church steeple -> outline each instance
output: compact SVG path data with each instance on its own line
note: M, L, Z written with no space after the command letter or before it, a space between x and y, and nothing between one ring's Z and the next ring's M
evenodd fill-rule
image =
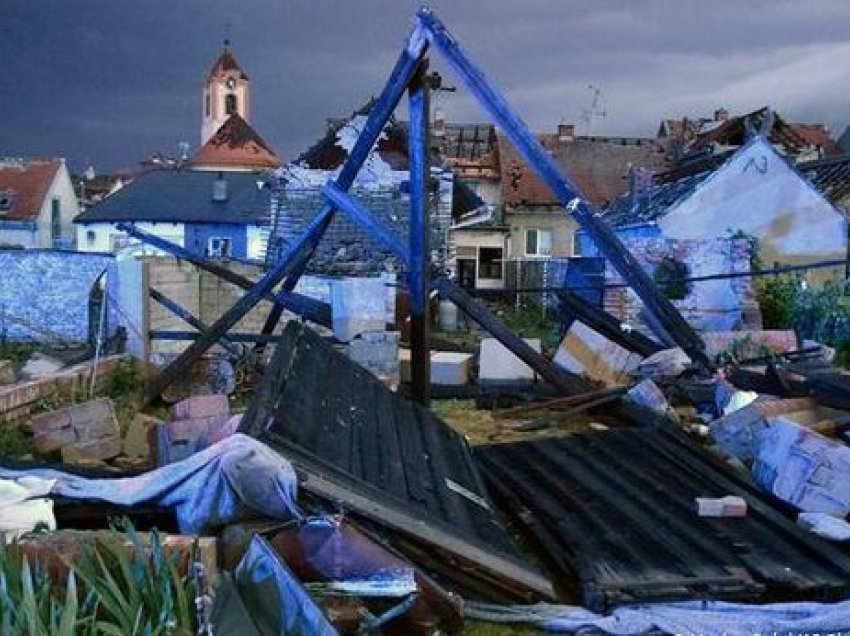
M230 41L226 38L221 54L205 78L202 94L202 110L201 147L209 140L232 114L239 114L245 121L249 121L250 80L238 64L233 55Z

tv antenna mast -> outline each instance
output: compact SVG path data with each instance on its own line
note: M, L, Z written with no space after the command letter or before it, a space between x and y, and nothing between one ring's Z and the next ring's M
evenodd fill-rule
M601 89L589 83L586 88L590 91L592 96L589 108L582 108L581 113L580 120L585 123L587 130L587 135L592 137L594 124L597 119L606 118L607 112L602 105L602 93Z

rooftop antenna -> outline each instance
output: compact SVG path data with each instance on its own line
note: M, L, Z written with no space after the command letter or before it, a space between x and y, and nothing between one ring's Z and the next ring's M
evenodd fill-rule
M586 88L591 92L592 97L589 108L582 108L581 113L580 120L584 122L587 128L587 136L592 136L594 124L597 119L601 119L606 117L607 111L602 107L601 102L602 93L601 89L589 83Z

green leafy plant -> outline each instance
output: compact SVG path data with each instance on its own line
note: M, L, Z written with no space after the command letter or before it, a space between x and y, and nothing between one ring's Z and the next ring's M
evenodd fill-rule
M132 544L132 555L119 540L101 542L85 555L79 566L79 574L98 599L97 626L99 633L123 636L142 634L148 635L171 634L177 635L192 634L194 619L190 599L194 599L193 583L190 577L179 575L176 562L177 554L167 554L157 531L150 532L150 546L144 546L132 525L125 521L120 525Z
M64 585L50 579L48 572L38 563L31 565L19 544L0 541L0 633L4 636L70 636L78 634L95 636L170 635L180 636L194 634L194 585L191 577L179 575L176 561L179 555L167 553L157 532L151 532L149 545L144 545L130 523L126 521L118 525L122 532L113 529L111 536L88 547L79 563L69 569ZM126 539L130 540L132 548L126 547Z
M762 316L763 328L768 329L793 329L796 298L801 285L796 277L786 276L780 277L762 278L757 280L755 284L755 290Z

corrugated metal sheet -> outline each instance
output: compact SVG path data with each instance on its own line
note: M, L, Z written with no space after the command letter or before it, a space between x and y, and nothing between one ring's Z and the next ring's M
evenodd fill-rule
M652 429L627 429L515 444L485 446L476 450L485 476L494 493L550 559L557 581L566 582L568 591L589 607L600 609L621 602L698 598L764 600L798 599L833 600L846 597L850 581L850 560L843 552L798 528L761 495L718 467L703 453L673 433ZM695 497L719 497L731 494L745 497L749 508L746 518L700 518L695 511Z

